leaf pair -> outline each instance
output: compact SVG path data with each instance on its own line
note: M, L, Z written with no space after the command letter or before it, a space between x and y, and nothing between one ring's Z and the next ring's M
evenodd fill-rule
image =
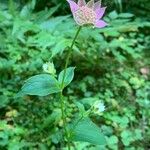
M50 94L57 93L61 91L62 90L61 86L63 78L64 72L65 70L62 70L58 76L58 80L53 76L49 74L44 74L36 75L26 80L26 83L22 86L21 90L18 94L18 96L29 95L46 96ZM64 87L65 87L70 84L70 83L73 79L74 75L74 67L70 67L66 69L66 75L65 73L64 83Z

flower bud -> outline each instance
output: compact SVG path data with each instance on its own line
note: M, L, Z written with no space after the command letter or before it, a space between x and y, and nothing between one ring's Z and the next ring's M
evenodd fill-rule
M56 70L54 65L53 62L48 62L44 64L43 65L43 71L50 74L55 75L56 74Z
M97 114L101 114L104 110L105 112L105 107L104 103L103 103L100 101L96 101L93 106L93 113Z

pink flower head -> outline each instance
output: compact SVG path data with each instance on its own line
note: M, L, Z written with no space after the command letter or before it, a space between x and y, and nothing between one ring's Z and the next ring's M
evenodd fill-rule
M72 13L77 24L81 26L85 25L90 24L94 25L94 27L102 28L106 26L108 24L105 21L101 20L101 19L104 14L106 7L101 7L101 2L99 1L95 3L94 4L94 0L91 0L86 4L85 0L78 0L78 3L76 3L72 0L67 0L70 6Z

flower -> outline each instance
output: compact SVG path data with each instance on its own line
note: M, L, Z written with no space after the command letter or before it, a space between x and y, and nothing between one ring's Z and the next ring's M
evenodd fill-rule
M70 6L71 10L72 13L75 20L77 24L81 26L91 24L95 27L100 28L102 28L106 26L108 24L105 21L101 20L101 19L104 14L106 7L101 7L101 2L99 1L95 3L94 4L94 0L91 0L86 4L85 0L78 0L78 3L76 3L72 0L67 0Z
M50 74L55 75L56 73L56 72L53 62L48 62L44 64L43 65L43 71Z
M93 106L94 113L99 114L104 111L105 111L105 107L104 103L103 103L100 101L96 101Z

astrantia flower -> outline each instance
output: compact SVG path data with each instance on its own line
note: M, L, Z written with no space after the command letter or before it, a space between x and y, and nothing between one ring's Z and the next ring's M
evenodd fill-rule
M101 5L100 1L99 1L95 3L94 4L94 0L91 0L86 4L85 0L78 0L78 3L76 3L72 0L67 0L70 6L72 13L77 24L81 26L91 24L95 27L102 28L106 26L108 24L105 21L101 20L101 19L104 14L106 7L101 7Z

